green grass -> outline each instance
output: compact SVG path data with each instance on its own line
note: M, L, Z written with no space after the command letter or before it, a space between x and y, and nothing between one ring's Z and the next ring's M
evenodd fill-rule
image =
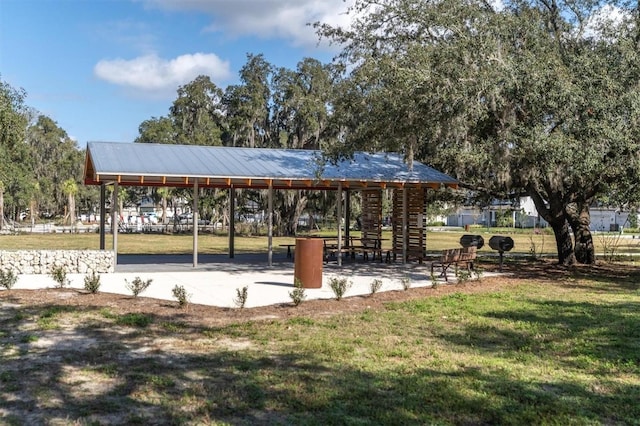
M534 246L537 254L552 255L556 253L554 236L550 233L534 234L532 230L527 230L504 228L472 228L468 233L459 230L445 231L427 231L427 251L436 252L448 248L460 247L459 238L466 233L482 235L485 241L485 247L480 250L480 255L496 253L487 246L492 235L507 235L514 239L515 246L511 253L529 254ZM185 234L118 234L118 253L123 254L190 254L193 249L193 236ZM14 250L25 249L69 249L82 250L99 248L99 234L57 234L42 234L0 235L0 246L4 249ZM597 256L602 256L606 247L610 250L613 246L618 253L640 253L640 238L618 238L618 234L604 234L594 234L594 242ZM228 254L228 237L224 235L201 234L198 240L198 249L201 254ZM267 252L267 238L263 236L237 236L235 242L235 250L237 254L263 252ZM280 247L279 244L295 244L295 237L274 237L273 242L274 252L282 254L286 253L286 247ZM383 231L383 250L388 250L391 246L391 231ZM107 235L106 248L111 250L112 244L111 235ZM337 231L328 230L320 234L324 235L337 235ZM357 237L361 234L357 231L351 231L351 235Z
M144 424L153 420L168 424L531 424L640 424L640 295L637 271L615 279L596 270L576 273L565 280L524 280L492 292L466 293L463 285L457 292L390 304L380 308L328 317L297 317L279 320L241 322L225 326L207 327L144 315L120 315L104 309L100 311L45 308L11 308L27 312L16 324L17 315L6 316L17 331L34 317L42 318L53 312L59 323L75 318L75 334L87 333L94 343L86 348L67 348L62 354L29 349L30 338L19 343L27 347L25 355L6 359L0 368L0 384L11 385L3 390L2 403L6 415L18 418L27 411L35 423L59 415L61 407L50 401L63 401L65 418L69 423L132 422ZM12 343L14 334L0 335L0 349ZM42 339L55 332L46 328L37 332ZM91 317L92 328L83 328L83 316ZM134 333L127 330L129 326L143 327Z

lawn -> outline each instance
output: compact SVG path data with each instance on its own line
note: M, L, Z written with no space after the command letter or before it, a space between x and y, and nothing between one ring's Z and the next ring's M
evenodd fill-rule
M218 310L195 321L179 308L173 316L160 316L103 305L87 294L84 308L66 305L62 296L36 306L23 305L8 292L0 292L0 422L8 424L395 424L640 424L640 273L634 268L619 265L570 270L523 262L513 278L485 278L481 283L441 286L435 289L410 289L405 300L375 304L376 294L359 309L346 309L361 298L332 301L312 314L297 314L295 307L274 307L270 315L251 315L251 310ZM420 297L408 296L421 290ZM135 306L134 298L124 302Z
M26 234L15 235L0 235L0 249L75 249L82 250L99 248L99 235L94 233L66 234ZM118 234L118 253L123 254L190 254L193 248L193 237L188 234ZM507 235L514 239L515 245L511 253L530 254L533 250L539 255L553 256L556 251L554 236L548 233L535 233L526 230L494 229L476 228L466 233L481 235L485 241L485 247L480 251L479 255L496 253L487 246L492 235ZM612 233L594 234L594 242L597 256L601 256L606 252L629 253L640 254L640 239L630 235L623 235ZM459 231L427 231L427 250L434 253L447 248L460 247L459 240L465 232ZM228 254L228 236L224 235L200 234L198 240L199 252L203 254ZM267 250L267 238L263 236L235 236L235 253L259 252ZM273 241L274 251L284 253L287 249L278 245L295 243L295 237L274 237ZM391 248L391 231L383 231L383 249ZM107 250L112 248L112 236L107 234L105 241ZM338 231L326 231L325 235L336 235ZM359 232L353 230L351 235L359 236Z

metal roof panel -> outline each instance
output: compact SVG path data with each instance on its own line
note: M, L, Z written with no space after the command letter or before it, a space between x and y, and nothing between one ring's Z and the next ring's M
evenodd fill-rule
M359 152L350 159L341 161L336 164L322 161L321 151L180 145L102 142L89 142L87 146L87 155L93 162L93 170L96 175L112 175L227 178L346 181L404 182L448 184L454 185L458 182L453 178L415 160L411 171L401 156L391 153L378 153L374 154Z

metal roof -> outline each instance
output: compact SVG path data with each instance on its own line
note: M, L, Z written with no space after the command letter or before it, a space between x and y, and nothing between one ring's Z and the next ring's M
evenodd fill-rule
M88 142L84 176L85 184L90 185L114 182L127 186L161 186L180 187L193 186L196 178L200 187L268 188L270 183L275 189L337 189L339 182L346 188L355 189L410 185L429 187L449 186L457 187L458 182L453 178L419 162L414 162L411 171L400 155L389 153L374 154L357 152L351 160L344 160L336 164L322 161L321 151L253 148L220 147L184 145L104 142Z

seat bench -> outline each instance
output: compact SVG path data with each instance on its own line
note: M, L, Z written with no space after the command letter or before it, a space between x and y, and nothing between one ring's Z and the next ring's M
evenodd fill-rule
M473 264L477 255L477 247L473 246L469 247L443 250L440 258L431 264L431 273L433 277L435 268L440 268L441 272L439 276L444 276L446 282L448 281L447 270L452 266L454 266L456 276L459 265L462 265L469 271L473 269Z

